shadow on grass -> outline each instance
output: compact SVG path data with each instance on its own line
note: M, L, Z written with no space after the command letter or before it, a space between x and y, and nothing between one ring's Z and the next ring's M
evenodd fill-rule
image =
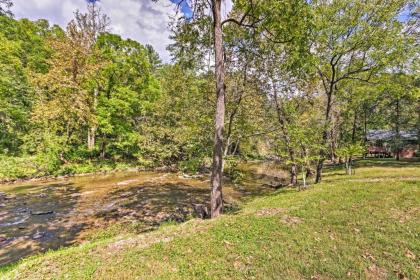
M402 159L398 161L392 158L371 158L367 159L358 159L353 162L353 168L366 167L380 167L401 168L420 167L420 158ZM329 175L347 175L341 172L345 172L345 164L326 164L323 171Z
M420 158L402 159L401 158L398 162L396 159L391 158L387 159L376 158L370 159L371 158L363 160L364 159L356 160L355 165L357 167L386 167L399 168L416 167L420 167Z

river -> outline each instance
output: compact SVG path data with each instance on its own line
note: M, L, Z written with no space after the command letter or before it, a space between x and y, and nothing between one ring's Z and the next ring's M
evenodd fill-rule
M193 204L207 204L210 193L208 175L189 176L181 173L141 172L118 172L114 173L88 176L71 177L60 179L0 185L0 265L11 263L25 257L49 250L84 242L95 232L115 224L135 223L140 225L139 231L152 230L165 221L181 222L194 215ZM278 165L269 162L240 164L238 168L245 176L239 183L233 183L226 177L224 187L224 198L227 204L232 206L245 199L259 195L263 195L273 191L275 186L285 183L287 175Z

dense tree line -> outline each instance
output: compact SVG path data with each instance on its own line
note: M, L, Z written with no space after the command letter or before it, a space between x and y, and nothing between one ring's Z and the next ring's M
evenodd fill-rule
M324 162L350 161L353 156L364 153L367 130L383 128L399 131L419 129L419 58L418 23L419 8L416 2L405 0L352 1L348 0L320 1L237 0L228 18L222 18L222 0L203 1L188 1L193 15L176 17L171 24L173 44L168 47L173 59L171 64L163 64L153 47L109 33L109 19L95 2L90 2L86 13L76 11L73 19L65 29L42 20L14 20L9 10L11 2L6 0L0 7L0 148L3 178L90 171L125 164L146 167L171 166L191 170L209 167L212 161L212 215L217 216L223 207L222 188L223 159L235 157L250 158L276 158L290 169L290 184L297 185L316 173L315 182L321 181ZM400 141L395 139L395 150L400 149Z

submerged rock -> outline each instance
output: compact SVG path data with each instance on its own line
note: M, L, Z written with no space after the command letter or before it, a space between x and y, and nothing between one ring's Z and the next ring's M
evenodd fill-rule
M13 238L7 238L4 236L0 236L0 245L4 246L5 245L6 245L14 240L16 238L11 237Z
M39 239L45 236L45 232L42 232L38 231L31 237L34 239Z
M140 180L136 179L132 179L130 180L122 181L117 183L117 186L123 186L128 185L132 183L138 182Z
M49 196L45 193L41 193L35 196L36 197L41 198L45 198Z
M47 210L45 211L30 211L31 215L45 215L52 214L55 212L52 210Z
M207 206L202 204L193 204L193 207L195 216L201 219L205 219L210 217L210 215L209 210Z

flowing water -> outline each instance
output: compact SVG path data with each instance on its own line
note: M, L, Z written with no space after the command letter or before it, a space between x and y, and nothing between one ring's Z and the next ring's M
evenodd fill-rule
M75 177L46 181L37 181L5 185L0 185L0 265L11 263L24 257L48 250L83 242L93 232L117 223L137 223L143 226L144 230L153 228L165 221L182 221L194 214L193 204L207 205L210 193L208 176L189 176L178 173L136 172L121 172L102 175ZM241 182L235 184L226 178L224 188L224 198L227 204L234 205L245 198L268 193L273 191L273 187L285 182L286 174L277 164L264 162L266 163L249 163L238 166L240 171L245 175Z

